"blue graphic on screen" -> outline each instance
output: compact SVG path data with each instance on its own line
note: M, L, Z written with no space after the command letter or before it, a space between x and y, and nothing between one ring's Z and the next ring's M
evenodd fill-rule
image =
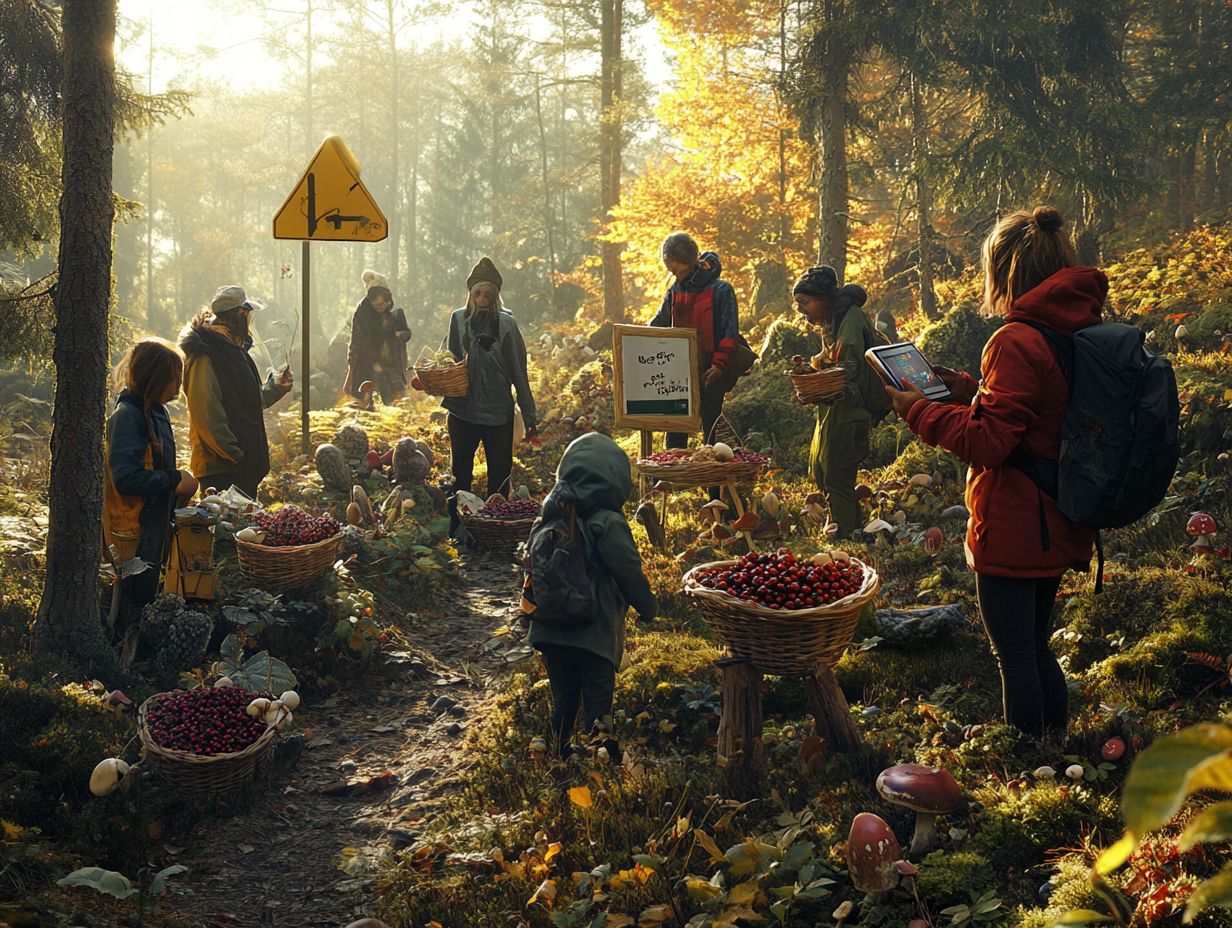
M900 385L905 388L909 385L915 386L922 391L937 384L939 380L918 351L910 351L892 356L886 358L887 365Z

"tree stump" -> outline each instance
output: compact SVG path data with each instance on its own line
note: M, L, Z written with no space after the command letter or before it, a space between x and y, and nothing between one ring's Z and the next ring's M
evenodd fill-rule
M760 686L762 674L751 662L743 658L733 657L720 659L716 663L722 673L722 707L717 742L717 765L723 772L729 788L739 799L757 794L765 772L765 767L762 741L763 716Z
M812 674L805 677L806 694L815 720L816 733L825 740L831 752L858 752L867 748L851 717L850 709L831 668L823 661Z

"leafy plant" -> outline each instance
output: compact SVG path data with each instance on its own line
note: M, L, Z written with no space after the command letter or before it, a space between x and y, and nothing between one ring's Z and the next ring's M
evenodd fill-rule
M1002 902L997 896L995 890L990 890L977 897L974 893L970 905L963 904L952 906L942 910L941 914L951 917L950 925L956 928L969 928L973 926L993 924L1007 916Z
M139 910L144 911L146 900L151 896L158 896L165 892L170 878L186 872L188 868L177 864L165 868L154 874L147 882L145 878L149 873L143 868L138 874L138 881L136 885L121 873L97 867L87 867L76 870L57 881L57 885L68 887L86 887L122 901L137 896Z
M286 663L269 655L267 651L259 652L244 660L242 640L235 634L230 634L223 642L220 648L220 659L213 668L216 675L229 677L234 685L258 692L271 692L276 693L296 688L297 681L294 673Z

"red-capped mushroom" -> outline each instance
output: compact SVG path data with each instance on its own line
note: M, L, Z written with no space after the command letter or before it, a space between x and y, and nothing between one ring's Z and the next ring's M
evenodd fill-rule
M1100 754L1103 761L1112 762L1119 760L1125 754L1126 748L1124 740L1118 737L1112 737L1105 742L1101 748Z
M380 453L375 450L369 450L366 455L365 461L366 465L370 470L377 471L381 469L383 465L382 459Z
M847 846L847 865L853 884L857 890L873 895L882 893L896 886L900 880L894 866L902 857L902 851L897 839L887 823L877 815L869 813L860 813L854 819L850 829Z
M938 552L942 546L943 538L942 530L938 527L934 526L926 530L923 536L922 542L924 550L930 554L934 554Z
M917 813L914 833L908 853L908 857L918 857L935 847L937 842L936 820L939 815L958 810L962 800L960 787L948 771L938 767L929 767L917 764L903 764L886 769L877 777L876 786L881 797L892 804L911 809Z
M1187 534L1196 538L1191 548L1197 549L1213 547L1211 537L1216 533L1217 529L1214 519L1208 514L1201 512L1194 512L1188 521L1186 529Z

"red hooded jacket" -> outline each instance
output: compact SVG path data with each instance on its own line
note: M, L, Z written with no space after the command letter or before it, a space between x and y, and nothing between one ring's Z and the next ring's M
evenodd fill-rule
M1053 460L1059 456L1061 427L1068 405L1068 386L1055 355L1044 335L1030 326L1006 324L993 334L982 352L980 389L970 407L922 400L911 407L907 425L927 443L945 448L969 464L965 503L970 513L966 542L967 562L977 572L997 576L1031 578L1058 576L1070 568L1088 570L1092 552L1093 531L1069 521L1025 473L1005 462L1012 451L1019 446L1030 456ZM1072 267L1057 272L1013 303L1006 320L1032 320L1067 335L1100 322L1109 282L1102 271L1089 267ZM1048 531L1047 546L1041 530L1041 504Z

